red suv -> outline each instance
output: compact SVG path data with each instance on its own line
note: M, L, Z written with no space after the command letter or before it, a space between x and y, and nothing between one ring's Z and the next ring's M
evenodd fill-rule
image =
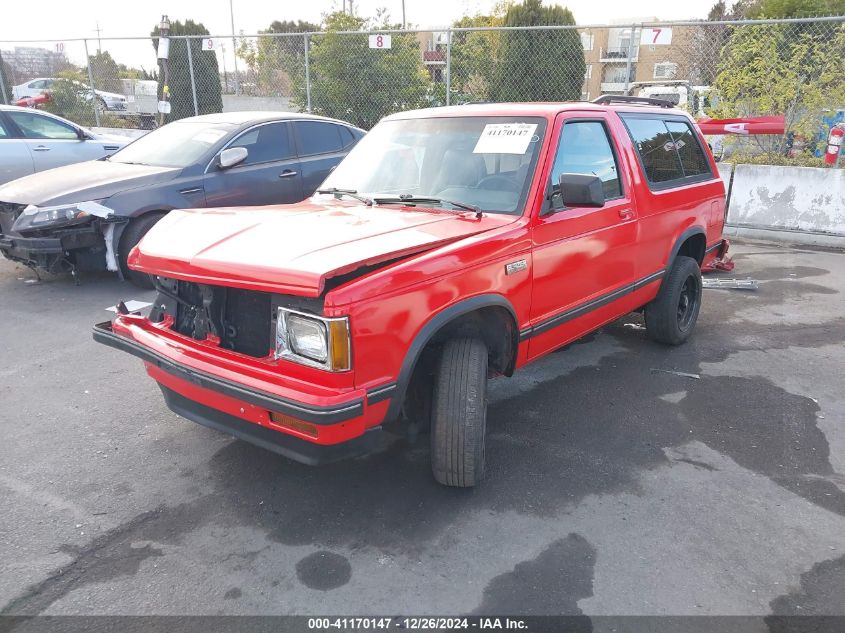
M173 412L310 465L372 451L385 431L412 432L430 427L432 472L437 481L450 486L472 486L483 478L487 380L504 375L632 311L643 310L649 336L658 342L677 345L691 335L703 299L700 269L727 251L722 233L726 194L712 157L694 122L685 112L653 100L603 97L595 103L473 105L408 112L387 117L365 136L310 200L292 205L171 211L129 255L129 267L153 276L158 295L148 317L121 309L114 321L95 326L94 339L142 358Z

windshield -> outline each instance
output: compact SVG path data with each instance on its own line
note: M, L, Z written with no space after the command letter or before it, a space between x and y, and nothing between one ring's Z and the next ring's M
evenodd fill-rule
M537 160L545 127L545 119L529 117L473 117L442 117L384 121L370 131L328 177L321 189L337 188L356 192L380 201L392 197L434 198L472 206L486 212L521 213Z
M238 126L231 124L183 120L170 123L141 137L117 152L108 159L111 162L178 168L184 168L197 162L219 141Z

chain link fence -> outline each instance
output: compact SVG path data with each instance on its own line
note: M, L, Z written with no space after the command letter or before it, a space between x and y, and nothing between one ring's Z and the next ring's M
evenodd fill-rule
M306 111L345 120L368 130L384 115L403 110L478 102L591 100L603 94L626 94L667 99L698 117L730 118L769 115L785 116L785 135L732 139L731 152L813 158L829 128L842 120L845 109L845 17L813 19L622 24L504 28L484 27L366 32L271 33L248 36L171 36L168 61L158 60L156 38L73 40L62 42L0 42L0 96L9 103L49 90L51 100L40 106L88 126L148 128L183 117L212 112L258 110ZM168 101L167 112L159 113L160 101Z

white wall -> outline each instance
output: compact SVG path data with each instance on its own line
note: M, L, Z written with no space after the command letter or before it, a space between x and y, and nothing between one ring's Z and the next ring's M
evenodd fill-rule
M737 165L734 171L727 221L729 225L768 229L776 229L828 234L845 237L845 169L834 169L753 165Z

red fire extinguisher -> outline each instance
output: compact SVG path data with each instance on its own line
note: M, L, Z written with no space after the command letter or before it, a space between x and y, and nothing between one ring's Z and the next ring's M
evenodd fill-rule
M837 124L831 128L828 140L827 148L825 154L825 163L828 165L833 165L837 164L839 156L845 135L845 128L843 128L842 124Z

